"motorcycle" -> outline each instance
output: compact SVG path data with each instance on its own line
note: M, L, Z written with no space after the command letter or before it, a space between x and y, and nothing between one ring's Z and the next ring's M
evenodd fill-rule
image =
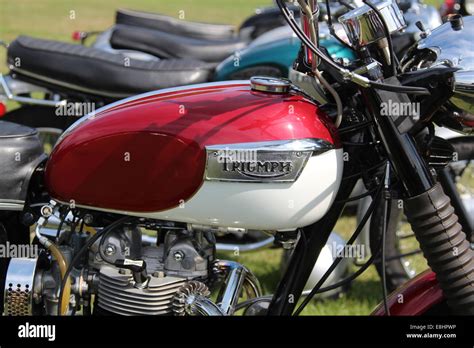
M298 315L316 293L328 291L350 282L370 266L376 255L355 273L330 287L320 288L344 257L343 251L298 307L299 299L315 263L347 201L360 177L374 201L346 246L350 247L376 207L383 205L383 216L387 217L392 194L397 193L403 201L404 210L432 270L412 280L401 291L405 301L398 301L399 293L385 294L383 304L374 314L429 314L435 312L474 315L474 284L473 251L429 160L438 158L430 150L434 141L446 154L452 149L429 131L433 122L467 132L474 131L472 59L458 60L472 44L469 35L474 26L473 17L456 17L429 33L397 64L390 36L406 24L396 3L389 0L364 4L339 18L359 59L342 66L318 47L317 2L299 0L303 13L302 30L283 1L277 1L284 16L303 44L294 69L313 77L327 103L321 103L287 80L259 77L244 81L205 84L152 92L113 103L80 119L63 133L46 161L35 131L3 121L1 129L5 161L17 175L5 175L2 196L6 216L2 229L8 238L20 239L21 226L14 219L36 226L36 241L43 247L39 259L11 259L5 271L5 314L49 314L74 315L80 307L83 314L154 315L231 315L242 309L246 315ZM293 250L289 264L272 298L264 297L252 272L239 263L215 259L214 232L236 229L266 231ZM51 239L41 234L51 216L58 213L64 219L71 212L73 216L65 232ZM155 232L156 245L142 247L143 230ZM413 107L411 115L405 115L393 105ZM26 161L16 161L10 156L19 152ZM383 233L378 249L384 261ZM217 293L214 301L210 296L211 289Z

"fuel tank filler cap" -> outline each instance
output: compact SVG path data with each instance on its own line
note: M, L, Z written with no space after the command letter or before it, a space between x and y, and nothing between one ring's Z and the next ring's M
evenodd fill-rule
M275 78L269 77L257 76L250 79L251 85L251 89L256 91L275 94L286 94L290 91L291 83L286 80Z

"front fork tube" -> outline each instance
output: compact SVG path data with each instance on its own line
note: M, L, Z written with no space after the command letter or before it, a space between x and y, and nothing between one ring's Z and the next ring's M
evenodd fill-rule
M322 219L315 223L300 230L301 234L293 252L287 267L269 306L268 315L284 315L288 316L292 314L303 291L307 281L319 256L329 237L345 205L343 201L349 198L359 177L352 177L345 180L343 175L343 181L329 212Z

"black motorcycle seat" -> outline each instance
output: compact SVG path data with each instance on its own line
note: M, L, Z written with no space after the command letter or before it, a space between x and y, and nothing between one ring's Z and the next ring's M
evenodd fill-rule
M116 24L120 24L157 30L193 38L212 40L229 40L235 37L236 29L234 26L221 24L213 24L187 21L160 14L126 9L119 9L116 13Z
M25 126L10 122L0 121L0 210L22 210L28 191L28 184L35 169L46 157L43 153L43 146L42 146L36 130Z
M208 62L219 62L230 56L235 52L246 47L247 43L239 39L221 40L209 40L186 37L161 31L133 26L116 25L114 29L110 40L112 47L131 49L148 53L161 58L192 58Z
M24 36L20 36L9 45L7 59L11 70L21 76L49 85L56 85L94 95L115 98L120 98L144 92L182 85L206 82L211 78L215 65L192 59L166 59L155 61L143 61L129 58L121 54L117 54L85 46L55 41L39 39Z

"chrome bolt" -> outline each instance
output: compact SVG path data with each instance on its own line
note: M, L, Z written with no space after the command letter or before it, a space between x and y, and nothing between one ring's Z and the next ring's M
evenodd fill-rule
M105 253L107 256L111 256L111 255L115 254L116 250L115 246L111 244L108 244L105 249Z
M157 271L153 273L152 276L156 278L164 278L165 275L163 271Z
M184 258L184 253L182 251L178 251L173 254L174 260L179 262L183 260Z
M90 214L86 214L83 219L84 223L88 225L92 224L93 220L93 216Z
M46 218L49 218L53 213L53 207L50 206L50 205L46 205L41 208L41 215Z
M281 244L283 249L286 250L291 250L295 247L296 243L296 240L289 240L287 241L282 241Z

